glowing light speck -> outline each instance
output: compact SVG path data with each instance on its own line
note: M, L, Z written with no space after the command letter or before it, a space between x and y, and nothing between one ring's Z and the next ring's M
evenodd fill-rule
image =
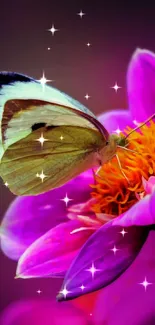
M67 290L65 286L63 290L58 293L63 294L63 295L66 299L67 294L71 292Z
M145 286L144 287L146 292L147 286L148 286L152 284L153 283L149 283L146 278L145 276L145 280L141 283L138 284Z
M43 183L44 179L44 178L49 177L43 173L43 169L41 173L42 174L37 173L36 176L37 177L41 179Z
M90 97L87 93L84 97L88 100Z
M54 25L52 25L52 27L49 29L47 30L51 32L54 37L55 32L58 31L60 31L54 27Z
M6 182L4 184L7 188L9 184Z
M65 202L67 208L67 206L68 202L72 200L74 200L69 198L68 197L66 192L66 196L62 199L61 200Z
M83 291L85 288L85 286L81 285L80 289Z
M118 136L121 132L121 131L118 127L114 132L118 134Z
M125 237L123 236L127 233L124 229L119 233L121 233L123 237Z
M89 47L92 45L88 42L86 45Z
M44 87L47 82L51 82L54 80L50 80L46 79L44 72L43 73L43 74L41 78L42 79L36 80L40 82L43 87L44 89Z
M93 262L91 268L86 270L87 271L88 271L92 274L92 278L94 278L94 274L98 271L100 271L100 269L96 269L94 265L94 264Z
M79 15L81 18L86 14L82 12L82 10L76 15Z
M114 254L116 254L116 253L119 249L116 248L116 246L114 246L113 249L110 250L114 252Z
M43 293L42 292L40 289L36 292L39 294Z
M119 89L122 87L118 86L117 81L114 86L110 88L113 88L116 92L117 94L118 89Z
M62 140L65 138L62 136L59 138Z
M43 133L41 133L41 137L40 138L35 140L35 141L39 141L40 142L42 147L43 147L44 142L49 140L47 139L45 139L43 135Z

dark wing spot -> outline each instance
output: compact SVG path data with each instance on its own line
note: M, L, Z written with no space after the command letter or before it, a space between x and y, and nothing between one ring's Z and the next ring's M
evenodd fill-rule
M37 123L33 124L31 128L32 128L32 131L38 130L38 129L46 126L46 123L40 122L42 123Z

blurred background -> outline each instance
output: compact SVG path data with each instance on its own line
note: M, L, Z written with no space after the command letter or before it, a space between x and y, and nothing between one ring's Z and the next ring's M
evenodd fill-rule
M67 1L40 0L36 1L24 0L5 1L1 0L0 35L0 70L15 71L29 75L37 79L41 78L44 72L46 79L53 80L50 84L69 94L87 106L96 114L118 108L127 108L128 104L126 84L126 73L129 60L137 47L144 48L155 51L155 40L154 36L155 24L154 14L155 8L142 4L138 6L130 4L117 1ZM0 252L0 307L1 311L13 301L29 298L41 299L37 291L42 290L42 297L51 298L51 287L53 286L54 293L60 289L60 280L43 279L23 280L15 280L16 262L10 260ZM14 197L1 181L0 186L0 217L2 218L8 206ZM52 23L57 30L53 36L48 30L52 27ZM121 88L116 92L112 87L117 83ZM77 14L82 10L85 15L81 18ZM85 97L87 93L90 97L87 101Z

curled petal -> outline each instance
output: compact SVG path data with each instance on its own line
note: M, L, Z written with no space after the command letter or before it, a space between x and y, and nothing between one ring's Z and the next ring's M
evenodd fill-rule
M67 192L68 197L73 200L69 202L68 206L73 203L74 204L82 202L86 200L90 197L91 188L90 188L89 184L93 184L93 175L91 170L82 174L62 187L37 196L19 197L15 199L8 209L5 215L0 228L1 246L4 253L9 257L16 260L20 257L27 248L32 243L41 236L53 227L54 227L58 224L68 220L67 217L67 209L65 203L61 200L65 197Z
M113 225L118 225L123 227L136 226L142 226L155 224L155 199L155 195L151 194L153 195L147 195L123 214L118 217L114 220L113 221ZM154 206L154 208L151 209L151 205Z
M143 227L134 227L124 230L128 233L123 237L121 233L122 229L121 227L111 227L111 221L98 230L88 239L86 243L82 248L77 256L74 260L70 268L65 277L62 289L57 297L58 301L73 299L82 295L102 288L106 286L116 279L120 274L126 270L133 261L140 250L148 234L148 229ZM91 266L95 267L97 270L92 279L92 274L90 271ZM66 298L64 297L63 292L64 287L68 292ZM112 250L114 247L119 250L115 252ZM80 290L82 285L85 287L84 290Z
M76 229L82 227L82 225L80 222L73 220L61 224L50 230L32 244L28 248L21 257L18 262L17 271L17 277L25 278L38 277L42 277L63 276L81 247L92 233L95 230L87 229L88 230L70 234Z
M128 70L127 79L128 92L129 102L129 107L132 115L138 122L142 122L154 113L155 113L154 95L155 89L155 54L147 50L137 49L133 55L130 62Z
M119 129L122 131L128 126L132 128L136 127L135 126L132 120L132 116L129 110L116 110L114 111L110 111L106 113L104 113L98 116L99 121L101 122L108 131L110 133L112 133Z
M150 194L154 191L152 190L155 190L155 176L151 176L148 181L142 176L142 182L144 187L144 191L145 189L146 194Z

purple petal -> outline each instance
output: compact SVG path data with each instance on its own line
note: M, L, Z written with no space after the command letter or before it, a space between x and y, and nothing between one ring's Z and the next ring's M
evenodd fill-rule
M126 212L115 219L114 219L112 223L114 226L117 225L124 227L135 226L142 226L155 224L155 195L154 193L151 195L147 195L137 203L134 205Z
M131 113L127 110L116 110L114 111L110 111L106 113L104 113L98 116L99 121L102 123L109 133L113 133L118 129L120 129L122 131L128 126L132 128L136 127L135 126L132 120L133 120Z
M93 312L95 324L97 325L101 324L114 325L155 325L155 290L154 286L155 280L155 248L155 231L150 231L149 235L143 247L133 263L119 278L101 291L98 296L95 309ZM140 284L145 280L145 276L149 283L153 285L149 285L146 289Z
M0 230L1 240L1 247L4 253L9 257L13 259L17 260L30 244L45 233L50 229L60 223L68 220L67 217L67 209L65 204L62 200L66 195L73 200L68 203L68 205L84 202L90 198L90 193L92 190L89 186L89 184L94 184L92 170L82 174L62 187L40 195L36 196L19 197L15 199L8 209L2 222Z
M1 325L58 325L62 324L73 325L86 325L90 324L86 315L81 311L69 303L61 304L61 305L53 301L45 299L40 300L42 301L34 300L19 301L11 304L3 313L0 318Z
M66 299L71 299L78 297L84 294L92 292L102 288L106 286L116 279L120 274L126 270L133 261L138 253L147 237L148 229L143 227L139 227L125 228L127 234L123 237L121 233L122 229L121 227L112 227L110 222L103 226L91 236L83 247L78 255L73 262L70 268L65 277L64 282L62 288L66 288L69 292L67 295ZM98 271L94 274L94 278L92 278L92 274L89 270L93 264ZM60 301L65 299L62 293L60 292L57 298ZM112 250L115 247L119 250L114 253ZM86 288L82 291L80 287L83 285Z
M75 220L72 220L61 224L50 230L28 247L28 248L21 257L18 262L17 273L16 271L17 277L27 278L34 277L41 277L64 276L65 272L69 268L71 263L81 247L86 241L92 233L93 230L87 230L78 232L74 234L70 234L73 230L81 227L81 223Z
M130 62L128 70L127 79L128 90L129 102L129 107L132 115L134 119L135 119L139 122L143 122L143 121L154 113L155 113L155 55L151 51L145 50L137 49L133 55Z

